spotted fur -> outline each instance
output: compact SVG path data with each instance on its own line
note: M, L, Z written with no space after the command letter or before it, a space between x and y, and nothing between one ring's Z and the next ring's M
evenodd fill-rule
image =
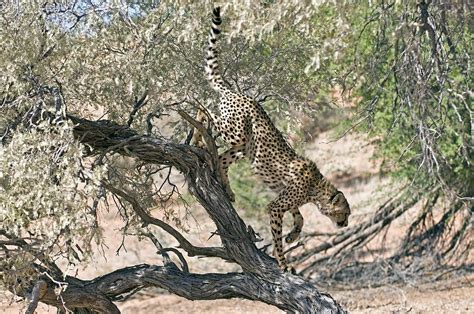
M350 213L350 207L343 193L339 191L322 175L313 161L297 155L282 135L274 125L262 107L252 99L245 95L236 93L228 88L224 82L219 71L216 46L217 38L221 31L220 27L221 23L220 11L217 7L213 12L212 25L209 36L205 70L210 84L221 96L219 107L220 116L211 115L212 122L225 141L232 147L219 156L221 176L228 187L227 170L232 163L245 156L250 160L253 170L278 196L268 204L267 209L269 213L274 245L273 253L282 269L287 269L287 263L283 254L282 237L282 220L285 212L291 212L294 219L294 227L284 240L288 243L294 242L299 236L303 226L304 220L299 210L300 206L310 202L317 204L321 212L328 217L340 227L347 226ZM233 199L233 192L227 187L228 195Z

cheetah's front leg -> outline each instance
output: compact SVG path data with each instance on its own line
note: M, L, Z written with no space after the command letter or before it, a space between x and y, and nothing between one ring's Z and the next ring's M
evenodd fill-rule
M270 216L271 228L273 239L273 255L276 259L280 267L284 271L288 271L288 266L285 257L283 253L282 234L282 222L284 213L282 209L277 207L276 209L275 207L271 209Z
M286 259L283 253L282 232L282 225L284 213L294 206L300 205L293 202L290 196L294 194L286 189L279 193L277 198L272 201L268 206L268 210L270 215L270 220L271 228L273 239L273 254L277 261L280 267L283 271L287 271L293 273L295 272L293 267L287 265Z

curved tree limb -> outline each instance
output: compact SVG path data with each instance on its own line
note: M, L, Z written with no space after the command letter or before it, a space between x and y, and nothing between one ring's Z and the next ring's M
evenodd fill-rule
M277 306L281 309L292 312L298 312L319 313L340 313L344 312L328 294L318 292L312 285L306 284L304 279L288 274L282 274L280 281L272 281L264 280L259 276L252 273L232 273L220 274L216 273L200 274L189 273L182 271L173 263L168 263L164 266L160 266L144 264L123 268L103 276L87 281L82 281L72 277L66 277L67 288L61 293L61 299L54 293L54 286L50 281L47 290L41 298L42 302L62 308L74 309L86 307L98 311L104 311L108 313L119 313L117 308L108 300L115 301L126 299L128 295L146 287L160 287L180 296L192 300L206 300L240 298L251 300L260 301ZM305 298L298 298L301 293Z
M136 158L143 162L165 165L172 165L184 174L187 180L190 192L198 199L216 225L224 247L230 258L236 260L244 269L258 273L279 272L273 259L259 251L253 243L253 237L242 220L238 215L206 162L206 156L207 152L201 149L187 145L171 143L162 138L136 135L138 134L127 127L106 120L92 121L73 117L69 118L76 124L75 136L83 143L90 147L93 154L101 154L104 150Z

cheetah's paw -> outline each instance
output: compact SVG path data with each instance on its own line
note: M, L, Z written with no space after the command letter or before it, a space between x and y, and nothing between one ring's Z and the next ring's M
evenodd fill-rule
M235 195L230 187L231 186L227 186L226 188L226 192L228 196L231 201L231 202L235 202Z
M296 275L296 271L295 268L290 265L281 265L280 267L283 272L287 272L292 274L295 275Z

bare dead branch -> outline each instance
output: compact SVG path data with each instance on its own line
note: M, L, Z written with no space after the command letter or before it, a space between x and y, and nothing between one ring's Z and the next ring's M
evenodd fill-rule
M231 260L222 248L214 247L197 247L190 243L181 233L171 226L163 221L148 214L145 209L141 207L138 201L133 197L124 191L117 188L106 182L104 182L104 186L110 191L126 200L131 204L135 212L142 220L146 224L156 225L174 237L179 242L179 247L185 250L190 257L196 256L217 257L227 260Z
M181 116L184 119L188 122L196 129L200 132L206 144L207 149L211 156L212 165L211 163L212 168L211 168L214 172L217 171L218 167L218 154L217 147L213 138L209 134L206 128L199 122L194 119L190 116L184 111L182 110L178 110L178 112Z
M177 255L181 263L182 267L182 271L185 272L189 272L189 267L186 260L179 250L178 250L174 248L163 248L163 251L170 251Z
M141 98L136 100L133 106L133 108L129 115L129 117L126 124L128 125L126 126L131 126L132 123L135 116L140 109L144 106L145 106L148 101L147 99L148 93L148 91L145 91L142 96Z

